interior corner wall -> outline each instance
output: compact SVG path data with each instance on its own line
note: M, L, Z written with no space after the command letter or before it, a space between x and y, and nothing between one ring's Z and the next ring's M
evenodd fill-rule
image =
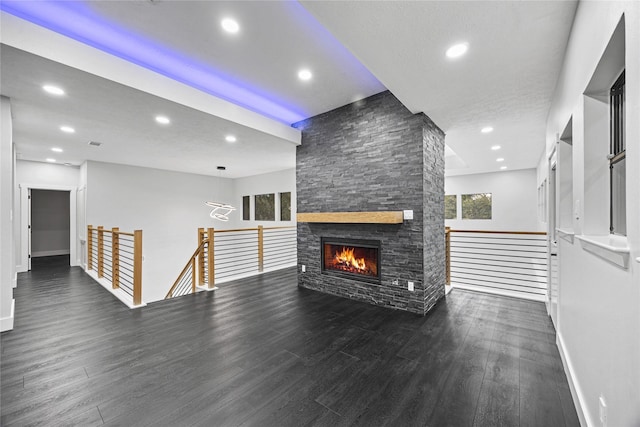
M584 133L590 131L584 104L584 93L620 21L624 18L624 59L626 70L625 121L627 148L626 187L627 244L630 250L629 266L623 268L585 250L577 237L574 241L558 240L559 277L557 341L582 426L600 426L599 402L601 397L607 404L607 424L611 426L640 426L640 299L640 120L640 2L587 2L579 3L565 55L564 64L555 89L547 121L545 157L552 151L558 133L562 133L569 119L573 117L573 204L580 207L572 224L576 237L598 229L586 230L585 216L599 214L587 210L595 208L584 202L589 193L591 172L588 151L589 136ZM608 145L607 140L590 142ZM606 165L606 156L600 160Z
M0 331L13 330L15 302L13 296L13 285L15 276L14 245L15 240L13 222L14 215L13 208L13 184L15 180L15 154L12 136L12 120L10 99L2 96L0 100Z
M143 230L143 261L142 300L147 303L163 299L180 272L197 246L197 231L199 227L236 228L240 225L237 212L233 214L229 222L222 223L211 218L209 214L211 209L205 205L206 200L231 204L234 200L234 185L231 179L90 161L86 164L86 224L108 228L119 227L121 231Z
M356 212L413 210L413 219L399 224L358 224L298 223L298 263L305 266L305 272L299 271L298 286L391 308L424 314L427 301L430 306L444 296L444 225L443 212L444 134L423 114L413 114L389 92L382 93L311 118L293 125L302 130L302 144L297 148L296 163L297 212ZM375 284L323 274L321 266L321 237L379 240L381 244L381 283ZM432 233L424 227L426 222L440 231ZM414 281L415 291L408 291L408 281ZM425 245L432 245L428 254L424 252ZM435 203L433 209L424 202Z
M519 170L489 173L453 176L445 177L445 195L457 195L457 219L445 219L445 225L453 229L468 230L515 231L545 231L538 219L536 169ZM480 220L462 219L461 204L461 194L492 193L492 218L488 220Z
M445 179L444 175L445 165L444 143L445 135L429 117L423 114L423 146L422 150L423 156L423 249L424 271L424 314L430 311L440 299L444 297L445 291L442 284L446 282L446 265L443 257L446 253L445 242L445 231L443 222L444 216L444 193Z
M238 224L240 228L253 228L261 225L265 227L280 226L296 226L296 181L295 168L291 168L286 170L234 179L233 181L234 189L234 199L232 205L237 207L236 216L239 222ZM276 205L276 221L255 221L254 195L275 193ZM280 206L279 193L291 192L291 221L279 221ZM250 196L250 220L247 221L243 220L243 196Z

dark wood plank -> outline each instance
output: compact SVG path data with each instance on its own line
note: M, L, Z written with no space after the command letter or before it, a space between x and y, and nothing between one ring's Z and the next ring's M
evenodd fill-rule
M274 426L523 425L576 426L578 422L555 343L555 334L543 304L455 289L426 317L390 310L298 288L295 267L222 285L216 292L189 295L130 311L78 268L68 268L68 257L33 260L33 271L18 276L15 329L1 334L1 425L153 426L166 425Z

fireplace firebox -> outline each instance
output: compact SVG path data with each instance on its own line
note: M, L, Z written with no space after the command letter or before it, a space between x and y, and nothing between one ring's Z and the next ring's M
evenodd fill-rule
M322 269L322 273L375 283L380 283L380 272L381 268L380 261L380 241L368 240L359 240L323 237L321 239Z

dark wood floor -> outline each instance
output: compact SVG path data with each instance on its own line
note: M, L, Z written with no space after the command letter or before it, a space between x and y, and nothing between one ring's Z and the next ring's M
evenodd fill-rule
M295 268L220 286L216 293L199 293L131 311L76 267L71 269L59 260L34 260L32 272L19 275L16 297L15 330L1 334L1 425L81 426L307 426L578 426L578 421L556 347L554 333L543 304L455 290L426 317L393 311L297 288Z

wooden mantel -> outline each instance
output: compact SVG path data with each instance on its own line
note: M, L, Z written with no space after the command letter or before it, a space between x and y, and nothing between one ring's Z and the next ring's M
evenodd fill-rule
M324 212L302 213L297 213L297 222L308 223L364 223L387 224L399 224L403 223L403 211L377 211L375 212Z

